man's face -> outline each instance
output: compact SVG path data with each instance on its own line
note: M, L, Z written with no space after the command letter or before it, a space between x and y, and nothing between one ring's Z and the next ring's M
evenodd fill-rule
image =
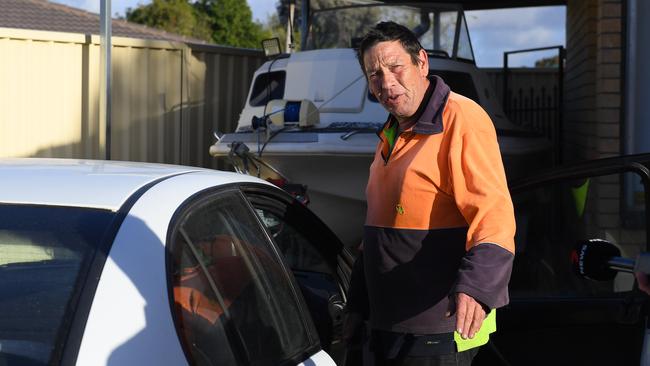
M410 56L398 41L379 42L364 53L363 58L370 91L390 113L394 115L400 123L415 114L425 94L428 84L428 58L425 51L421 50L418 56L419 60L418 64L414 65Z

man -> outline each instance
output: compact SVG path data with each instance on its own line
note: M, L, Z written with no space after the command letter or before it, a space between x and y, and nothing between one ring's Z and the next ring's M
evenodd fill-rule
M455 93L438 76L429 77L428 56L413 33L406 28L393 22L378 23L363 39L358 50L359 63L367 78L370 91L390 114L379 135L380 139L372 165L366 192L368 206L362 251L353 271L345 333L348 338L358 325L366 306L369 310L369 323L372 331L370 348L378 365L470 365L477 350L469 341L477 335L487 312L508 303L507 285L511 274L514 249L515 219L493 124L483 109L471 100Z

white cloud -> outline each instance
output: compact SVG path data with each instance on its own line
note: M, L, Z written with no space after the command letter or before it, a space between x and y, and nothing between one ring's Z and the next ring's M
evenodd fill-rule
M495 67L502 66L503 60L503 52L524 49L561 45L565 45L565 21L566 7L540 7L466 12L466 16L477 63L481 67ZM516 66L524 65L532 66L534 61L540 58L549 56L548 52L541 52L514 56L509 59Z

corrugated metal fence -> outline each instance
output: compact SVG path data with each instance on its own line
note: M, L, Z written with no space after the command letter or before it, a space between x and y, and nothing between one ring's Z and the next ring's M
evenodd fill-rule
M202 45L112 37L112 136L111 157L116 160L143 161L217 167L207 150L213 141L212 131L232 131L245 101L253 73L264 60L261 51ZM37 157L100 158L98 142L99 108L99 36L0 28L0 146L0 157Z
M216 162L207 153L213 141L212 131L228 132L234 130L254 72L264 60L261 51L202 45L113 37L112 110L112 158L118 160L176 163L217 168ZM99 37L89 35L0 28L0 157L41 157L100 158L98 142L99 110ZM540 69L513 69L510 96L514 106L505 108L514 122L540 128L553 122L535 122L538 114L555 116L554 105L544 104L549 94L554 93L555 71ZM498 93L502 97L501 69L486 69ZM543 100L538 106L534 105L537 99ZM544 97L536 97L540 93L546 93Z

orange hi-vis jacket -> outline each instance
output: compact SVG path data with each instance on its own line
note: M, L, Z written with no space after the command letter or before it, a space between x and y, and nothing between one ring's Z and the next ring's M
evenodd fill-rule
M415 118L415 125L400 133L398 123L391 115L379 134L380 141L372 164L366 192L368 209L364 231L363 262L371 325L374 329L417 334L429 334L454 332L456 317L446 317L450 297L457 292L467 293L488 308L497 308L508 303L507 285L510 277L514 255L515 218L494 127L487 113L475 102L451 91L441 78L434 76Z

